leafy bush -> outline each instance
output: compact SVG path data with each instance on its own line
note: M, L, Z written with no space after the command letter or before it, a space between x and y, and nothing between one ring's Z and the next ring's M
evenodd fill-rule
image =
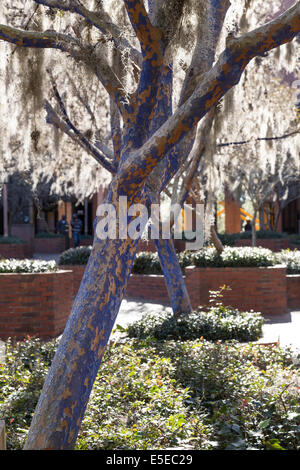
M256 344L209 342L204 340L190 341L163 341L129 339L125 337L109 345L97 376L77 441L76 448L81 450L152 449L166 449L172 447L195 449L276 449L299 450L299 379L289 351L276 346L271 348ZM8 449L19 449L23 447L37 400L57 345L57 341L43 343L37 340L29 339L23 343L14 344L8 341L6 362L0 365L0 415L6 422Z
M131 324L127 328L128 337L135 337L141 339L151 336L159 340L171 339L180 340L194 340L202 337L210 341L223 340L228 340L249 341L258 340L262 333L263 319L260 313L252 312L241 312L236 309L229 308L221 305L210 308L208 312L202 311L181 315L175 317L172 313L164 312L159 314L145 315L139 320Z
M0 273L37 273L52 272L57 270L57 266L55 261L34 260L26 259L22 260L16 259L6 259L4 260L0 260Z
M63 252L60 256L58 260L58 265L83 265L87 264L92 248L92 246L82 246L75 248L71 248Z
M0 244L22 244L26 243L25 241L20 239L17 237L7 236L9 237L0 236Z
M282 250L282 251L276 254L277 263L286 265L288 274L300 274L300 251L298 250Z
M157 253L145 252L141 252L136 255L132 270L132 273L137 274L162 274L159 258Z
M226 246L221 254L218 253L216 249L212 247L204 248L196 252L184 252L179 255L181 265L185 267L191 265L198 267L262 267L276 265L276 259L272 251L268 249L257 247L235 247L237 248Z
M160 274L162 273L158 256L156 253L146 252L141 252L136 255L135 261L133 266L132 273L141 274ZM83 265L87 263L89 257L91 252L92 246L81 246L76 248L72 248L65 251L60 255L58 262L59 265Z

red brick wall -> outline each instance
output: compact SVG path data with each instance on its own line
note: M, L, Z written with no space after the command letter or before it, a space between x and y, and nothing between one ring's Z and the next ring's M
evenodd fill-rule
M141 299L146 301L162 303L169 303L169 298L164 276L160 275L145 275L131 274L127 287L126 292L126 297Z
M86 266L87 265L63 265L65 266L60 266L60 269L65 270L70 270L73 272L72 279L72 295L73 299L75 298L79 289L81 282Z
M35 238L34 241L34 252L37 253L46 253L55 254L62 253L65 249L65 238L63 237L55 237L53 238Z
M193 308L209 304L209 290L218 290L224 284L230 286L232 290L224 292L223 301L225 305L229 305L244 310L251 310L259 311L266 315L277 315L286 312L287 308L300 308L300 276L286 276L286 269L281 267L259 268L199 268L187 267L185 280ZM131 274L126 291L126 297L169 304L169 299L164 277L160 275L143 275ZM85 266L61 266L61 269L71 269L73 273L73 298L77 294L83 274Z
M266 315L277 315L286 312L287 308L287 295L286 268L280 267L254 268L198 268L188 267L186 270L186 283L191 299L193 307L209 304L209 290L218 290L224 284L232 288L230 291L224 291L222 302L226 305L230 305L243 310L251 310L258 311Z
M288 307L291 309L296 310L300 310L300 275L287 275L287 291Z
M275 252L278 252L284 249L286 249L290 248L290 240L288 239L257 239L256 244L257 247L260 247L267 248ZM235 246L251 246L252 244L251 240L249 239L241 239L235 241Z
M0 274L0 339L6 339L9 337L14 337L18 339L22 339L28 335L38 337L44 339L56 337L63 332L68 317L72 306L72 271L65 272L60 271L53 273L29 274Z
M9 258L23 259L26 258L32 258L33 254L33 249L32 244L6 244L2 243L4 244L0 244L0 257Z

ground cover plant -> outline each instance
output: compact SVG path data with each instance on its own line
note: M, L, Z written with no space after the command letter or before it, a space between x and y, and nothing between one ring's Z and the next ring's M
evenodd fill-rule
M208 341L203 338L195 340L173 340L161 341L150 337L143 339L130 338L124 333L109 343L102 366L98 374L76 444L76 449L162 449L172 447L184 449L289 449L300 449L299 429L300 419L299 395L300 385L298 368L293 364L291 351L277 345L265 346L254 343L240 343L236 341ZM10 340L6 342L7 360L0 367L0 418L6 418L7 444L9 449L19 449L23 447L39 394L58 343L56 339L46 343L29 338L23 342L15 343Z

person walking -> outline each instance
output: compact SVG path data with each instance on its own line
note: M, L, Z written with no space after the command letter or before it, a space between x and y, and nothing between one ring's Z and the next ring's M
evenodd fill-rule
M71 222L72 230L72 234L74 242L74 246L75 248L79 246L80 244L81 238L82 222L76 213L72 215L74 216L73 217Z

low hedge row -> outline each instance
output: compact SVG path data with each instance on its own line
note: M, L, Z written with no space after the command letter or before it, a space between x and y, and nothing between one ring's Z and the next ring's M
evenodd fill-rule
M175 317L172 313L164 312L159 314L145 315L139 320L128 326L127 330L128 336L133 338L144 339L148 337L153 337L159 340L195 340L201 338L211 341L222 340L236 340L242 342L258 340L262 334L262 328L264 321L260 313L252 312L240 312L240 310L224 307L221 303L219 306L213 307L208 311L200 311Z
M236 240L247 239L251 239L252 236L251 231L246 231L244 232L237 233L231 234L218 234L218 236L224 245L229 246L234 246ZM261 230L256 232L256 238L259 239L280 239L287 238L287 234L285 233L281 233L270 231L265 231Z
M253 248L251 247L232 247L226 246L220 255L215 248L211 247L204 248L196 252L184 252L179 255L179 259L182 267L190 266L193 265L197 267L259 267L272 266L277 263L276 258L271 250L258 247Z
M277 261L272 251L264 248L240 247L225 247L224 251L220 254L213 248L208 247L196 252L188 251L183 252L178 255L179 262L183 270L187 266L195 265L197 267L252 267L259 267L276 265ZM161 269L159 259L157 253L145 252L137 253L134 263L132 273L139 274L161 274ZM84 246L76 248L72 248L62 253L58 261L58 265L81 265L86 264L90 255L92 247L87 247Z
M57 271L58 267L55 261L34 260L26 259L22 260L16 259L6 259L4 260L0 260L0 273L39 273Z
M21 238L9 236L8 237L0 236L0 244L22 244L26 243L25 241L20 239Z

